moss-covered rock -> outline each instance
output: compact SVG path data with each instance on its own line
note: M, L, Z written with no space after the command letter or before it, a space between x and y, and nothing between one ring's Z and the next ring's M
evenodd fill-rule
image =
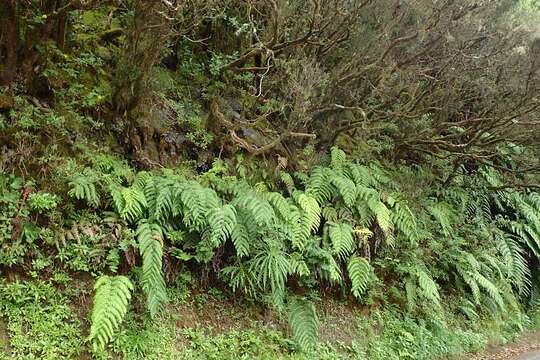
M10 110L15 107L15 102L13 96L4 93L0 93L0 111L6 111Z

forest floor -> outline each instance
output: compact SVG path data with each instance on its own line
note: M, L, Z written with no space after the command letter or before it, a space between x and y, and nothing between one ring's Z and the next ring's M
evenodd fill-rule
M485 353L474 355L469 355L461 359L466 360L533 360L540 359L540 331L536 331L525 335L515 342L501 346L495 346L489 347Z

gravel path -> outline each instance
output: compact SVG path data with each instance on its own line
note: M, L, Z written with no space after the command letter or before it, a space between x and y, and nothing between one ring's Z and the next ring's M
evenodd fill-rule
M517 357L515 360L540 360L540 351L536 351L534 352Z
M540 360L540 331L524 335L520 340L515 343L489 349L485 354L471 355L465 359L472 360Z

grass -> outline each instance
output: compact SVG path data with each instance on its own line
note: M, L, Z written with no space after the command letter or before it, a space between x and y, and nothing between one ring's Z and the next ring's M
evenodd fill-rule
M414 317L400 314L399 309L381 309L362 307L351 303L327 300L317 303L322 325L319 332L320 344L312 352L300 353L296 351L283 317L276 313L245 302L238 302L217 289L197 292L184 284L170 290L170 302L158 321L151 321L149 317L131 312L106 352L92 355L85 340L88 324L83 314L88 314L89 296L80 290L86 286L70 287L78 281L67 282L65 275L46 281L35 280L0 281L0 308L2 315L0 322L0 359L85 359L93 357L100 359L248 359L361 359L379 360L400 359L429 359L448 358L462 353L480 351L489 343L510 341L526 327L520 327L525 319L515 319L514 323L503 319L483 319L474 325L457 318L442 318L434 313ZM56 282L57 278L64 279L61 285ZM133 307L143 306L136 300Z

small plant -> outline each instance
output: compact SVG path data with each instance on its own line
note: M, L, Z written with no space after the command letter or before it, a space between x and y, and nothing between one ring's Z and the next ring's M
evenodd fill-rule
M41 214L45 214L50 212L56 208L58 204L58 198L56 195L44 192L38 193L33 193L29 195L28 199L28 203L31 210Z

